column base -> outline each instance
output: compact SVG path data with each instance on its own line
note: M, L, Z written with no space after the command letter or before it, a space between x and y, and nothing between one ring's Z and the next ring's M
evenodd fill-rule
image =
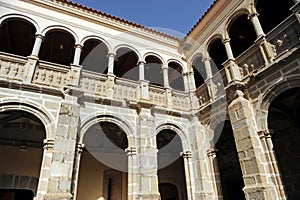
M73 196L71 193L66 192L62 192L60 193L47 193L44 197L45 200L70 200L74 197Z
M160 200L161 198L160 199L160 194L137 194L136 196L135 194L134 200Z
M274 187L268 186L245 186L243 190L245 194L246 199L248 200L257 199L262 199L260 200L266 199L264 200L272 199L276 199L280 200L287 199L284 197L279 197L276 192Z

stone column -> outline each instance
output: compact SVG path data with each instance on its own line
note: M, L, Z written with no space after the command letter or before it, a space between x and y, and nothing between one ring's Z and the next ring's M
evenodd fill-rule
M196 88L195 82L194 73L192 70L191 72L187 73L188 80L189 90L191 92L195 92Z
M40 34L37 34L35 38L35 41L33 49L31 55L32 56L36 57L38 59L39 52L41 47L41 45L44 39L44 36Z
M78 44L76 45L75 46L75 51L73 61L73 65L78 66L80 65L80 58L82 49L82 45Z
M112 53L108 53L108 74L114 74L114 61L116 54Z
M169 83L168 70L168 66L165 66L164 64L163 69L163 73L164 85L165 87L169 87Z
M77 195L78 181L80 165L81 156L84 146L84 144L77 144L76 147L76 152L74 164L73 171L73 182L72 189L73 199L76 200Z
M213 148L212 148L208 150L207 153L209 163L208 164L209 170L212 176L211 179L213 182L214 191L216 196L213 198L217 200L221 200L223 199L222 194L222 188L221 183L219 170L217 158L216 156L217 150Z
M184 73L182 74L184 85L184 91L189 91L189 84L188 77L188 73Z
M146 200L159 200L160 196L158 188L158 180L157 171L158 167L157 160L156 136L156 134L154 118L151 113L151 110L146 108L141 108L139 114L137 124L137 157L138 167L137 172L138 170L137 193L138 193L135 198L137 200L141 199Z
M270 133L266 131L259 131L258 134L265 152L266 157L268 165L269 173L272 177L276 177L273 179L272 180L276 186L277 191L280 197L279 199L286 199L287 194L286 196L284 189L283 183L279 169L278 163L276 158L273 146L273 141L272 143L271 137L272 137Z
M192 155L191 151L187 151L182 153L182 156L184 160L185 180L186 178L187 194L188 200L193 200L193 185L191 181L193 171L192 169L192 165L191 158L192 160Z
M49 177L51 165L53 149L54 145L54 140L46 139L44 140L43 155L41 167L38 185L37 192L37 194L34 200L43 200L45 195L47 191L49 181Z
M164 86L166 89L166 93L167 107L171 108L172 106L172 93L169 83L168 71L168 67L169 66L165 65L163 67L163 72Z
M149 100L149 81L145 80L145 69L144 65L145 63L144 61L140 61L139 64L139 82L140 92L139 99L142 100Z
M26 65L27 65L26 70L26 76L24 82L27 83L31 83L32 79L34 75L35 70L38 59L39 60L38 56L41 46L42 43L44 39L44 36L40 34L37 34L35 40L34 46L32 52L30 56L28 56L28 61Z
M225 38L223 41L223 43L225 47L228 59L227 60L224 64L226 75L228 82L229 83L233 81L241 81L242 79L242 78L239 67L236 63L232 51L230 44L230 40L229 38Z
M254 5L252 3L250 4L251 8L251 14L249 15L249 19L250 19L252 23L257 36L257 40L255 42L259 45L262 56L266 64L269 63L271 63L274 59L275 53L273 48L275 48L276 47L272 47L270 43L266 41L264 32L258 18L258 14Z
M114 60L116 55L113 53L108 53L108 66L107 83L107 97L111 99L113 98L115 82L115 79L116 75L115 77L113 70L114 72Z
M128 200L134 200L134 198L137 194L137 163L136 148L132 147L130 147L126 149L126 150L128 157L128 196Z
M247 200L258 199L280 199L276 187L273 183L268 180L269 176L268 171L265 166L267 162L263 149L263 147L258 137L257 132L256 126L255 117L253 113L253 108L251 104L248 100L244 98L242 91L238 90L236 92L236 98L232 101L228 107L228 110L233 130L236 146L241 167L245 186L243 190L244 190L245 196Z
M203 60L205 66L205 70L207 75L205 82L207 85L209 96L212 98L210 99L214 99L216 93L214 84L212 80L212 75L213 77L212 72L211 64L210 62L211 58L207 56L208 57L204 57Z
M50 173L49 182L47 190L47 194L45 196L45 200L70 200L73 198L72 191L72 175L74 163L76 143L79 121L79 105L77 102L77 97L75 97L65 94L65 98L61 105L58 117L53 154Z
M144 66L145 62L144 61L140 61L138 65L139 65L139 80L145 80L145 67Z

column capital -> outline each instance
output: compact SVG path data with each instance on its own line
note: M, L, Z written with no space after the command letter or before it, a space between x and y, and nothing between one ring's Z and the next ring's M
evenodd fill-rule
M134 147L129 147L125 149L125 151L129 157L130 156L136 155L136 148Z
M222 40L223 44L230 42L231 39L226 37L227 38L225 38Z
M79 44L75 44L74 48L78 48L82 49L83 47L83 45Z
M54 140L50 139L44 139L43 143L44 147L43 145L44 150L53 150L54 146Z
M211 148L207 150L207 154L209 157L213 157L217 155L215 154L219 151L218 150L214 148Z
M138 65L142 64L146 64L146 61L142 60L140 60L139 62L138 60Z
M272 130L269 131L265 130L261 130L257 132L259 133L258 134L259 138L271 138L272 136Z
M212 59L208 56L206 56L202 58L203 63L204 62L207 61L210 61Z
M190 151L184 151L186 152L181 152L181 154L180 154L182 157L187 159L192 158L192 152Z
M80 153L82 152L85 145L86 144L82 144L78 143L76 145L77 152Z
M109 52L107 55L107 57L113 57L113 58L117 55L113 52Z
M35 33L35 38L39 38L43 40L41 41L44 41L45 36L40 33L36 34Z

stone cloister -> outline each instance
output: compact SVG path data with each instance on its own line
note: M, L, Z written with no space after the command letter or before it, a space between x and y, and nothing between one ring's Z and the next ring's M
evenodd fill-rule
M300 47L299 0L282 1L276 0L216 0L207 11L183 38L178 38L138 24L65 0L0 0L0 199L13 200L95 200L103 196L106 200L241 200L271 200L300 199L299 143L300 139L299 115L300 111Z

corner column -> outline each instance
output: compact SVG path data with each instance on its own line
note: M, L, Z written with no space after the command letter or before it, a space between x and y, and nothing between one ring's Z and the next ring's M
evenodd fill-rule
M73 198L72 191L72 179L74 163L76 148L76 142L78 130L79 118L79 105L77 102L77 97L71 96L65 93L65 98L61 105L58 118L57 127L53 151L53 155L51 163L51 167L47 192L45 196L44 200L70 200Z
M34 200L43 200L45 195L47 191L49 180L50 170L51 166L52 156L54 144L54 140L46 139L44 140L43 155L41 167L38 185L37 192L37 194Z
M139 199L148 200L159 200L160 196L158 188L158 177L157 172L158 168L157 157L157 153L158 151L156 147L156 134L154 118L151 113L151 110L147 108L140 108L140 112L138 117L137 126L137 159L138 182L137 186L138 190L136 195L135 200L141 200Z
M267 161L263 147L261 143L257 134L256 124L255 119L253 108L251 104L248 100L244 98L243 92L237 89L236 94L236 98L232 101L228 107L229 114L231 123L233 128L234 137L242 172L245 186L243 190L244 190L245 196L247 200L258 199L280 199L278 192L276 189L276 185L269 180L269 171L266 169Z

